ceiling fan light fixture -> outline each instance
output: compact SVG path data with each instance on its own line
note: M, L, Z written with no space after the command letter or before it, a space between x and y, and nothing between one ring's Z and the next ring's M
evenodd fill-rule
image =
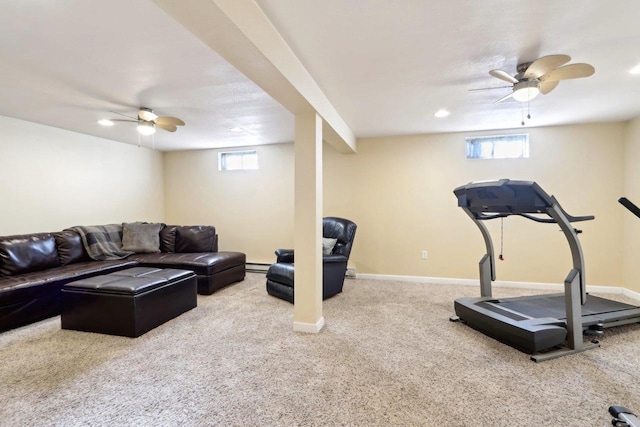
M143 120L139 120L137 128L138 132L142 135L147 136L154 134L156 130L155 128L155 124L152 122L148 122Z
M540 92L539 85L539 81L535 80L526 80L515 83L512 96L516 101L523 102L527 102L533 100Z

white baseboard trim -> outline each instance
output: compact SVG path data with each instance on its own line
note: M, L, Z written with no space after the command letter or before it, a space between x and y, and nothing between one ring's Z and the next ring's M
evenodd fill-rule
M324 317L321 317L315 324L299 322L294 321L293 328L294 332L313 333L319 333L323 327L325 323Z
M622 293L623 295L633 299L636 300L640 301L640 293L630 290L629 290L625 288L620 288L622 289Z
M479 287L479 279L448 278L419 276L387 275L358 273L356 279L364 279L393 281L393 280L405 282L432 284L448 284L470 286L475 286ZM553 291L564 292L564 285L553 283L529 282L501 281L494 281L493 286L497 287L531 289L549 290ZM595 285L587 285L587 292L594 292L608 294L620 294L626 296L635 300L640 301L640 293L620 287Z

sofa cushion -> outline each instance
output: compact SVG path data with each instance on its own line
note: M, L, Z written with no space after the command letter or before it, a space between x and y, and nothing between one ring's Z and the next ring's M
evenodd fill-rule
M55 239L51 233L36 234L13 236L8 236L0 238L0 274L6 276L14 275L42 270L59 266L60 262L56 248L56 243Z
M12 276L0 277L0 306L6 306L36 298L51 292L58 292L64 284L81 279L99 274L106 274L126 268L137 266L138 262L127 260L115 260L113 261L88 261L76 263L51 269Z
M72 230L62 230L64 231L57 232L53 234L56 242L59 260L62 266L78 262L89 261L90 259L85 249L80 234Z
M124 250L139 253L153 253L160 252L160 238L159 234L162 224L158 223L150 223L136 222L134 223L123 223L123 237L122 242Z
M175 245L176 233L177 225L165 225L160 232L160 248L161 252L171 253L175 252Z
M213 248L215 237L215 228L212 226L180 226L176 228L175 252L180 253L190 253L213 252Z
M209 275L216 274L235 267L244 267L246 263L246 254L238 252L210 252L208 253L167 253L145 254L133 254L127 259L136 261L145 266L151 266L159 268L171 268L192 270L199 275Z

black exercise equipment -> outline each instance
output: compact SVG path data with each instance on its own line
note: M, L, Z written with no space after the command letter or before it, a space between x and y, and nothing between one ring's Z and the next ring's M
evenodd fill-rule
M614 417L612 420L612 425L616 427L640 427L640 421L635 414L634 414L628 409L624 407L620 406L609 406L609 413Z
M601 334L604 328L640 322L640 307L586 294L584 259L578 236L579 230L574 229L571 223L580 221L593 220L594 216L571 216L563 209L555 198L547 193L535 182L502 179L496 181L474 182L459 187L454 190L459 206L467 213L482 233L486 247L486 253L480 261L480 278L481 298L458 298L454 304L457 317L451 320L460 320L475 329L504 343L532 355L531 360L541 361L587 350L599 346L597 341L584 343L582 334L593 335ZM510 216L518 215L537 222L558 224L569 243L573 266L565 280L563 294L539 295L512 298L496 299L492 297L492 283L496 277L493 245L490 234L483 221Z

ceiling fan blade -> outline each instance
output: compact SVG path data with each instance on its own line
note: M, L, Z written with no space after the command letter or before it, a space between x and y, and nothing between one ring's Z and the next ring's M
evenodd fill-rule
M135 117L130 116L125 114L114 111L110 111L111 113L120 115L128 118L133 120L137 120L137 118Z
M518 83L518 80L506 72L502 70L492 70L488 73L492 76L505 81L512 83Z
M541 94L547 94L557 87L559 83L559 81L546 81L548 82L544 82L540 83L539 88Z
M184 121L174 117L159 117L153 121L158 125L166 125L183 126L185 125Z
M177 129L177 127L176 126L172 124L162 123L156 123L156 126L167 131L171 132L175 132Z
M570 61L571 58L567 55L549 55L540 58L532 62L525 72L524 77L527 78L538 78L543 75L561 66Z
M488 90L501 89L508 88L512 88L513 86L509 85L511 86L490 87L484 88L480 88L468 89L468 91L477 91Z
M509 94L501 98L494 102L496 104L506 100L511 97L512 97L513 93L509 93Z
M138 120L132 120L134 119L129 120L121 119L109 119L110 121L115 122L138 122Z
M555 81L578 78L582 78L587 77L593 75L595 71L594 67L588 64L580 63L572 64L558 68L547 73L540 77L539 80L542 82Z

